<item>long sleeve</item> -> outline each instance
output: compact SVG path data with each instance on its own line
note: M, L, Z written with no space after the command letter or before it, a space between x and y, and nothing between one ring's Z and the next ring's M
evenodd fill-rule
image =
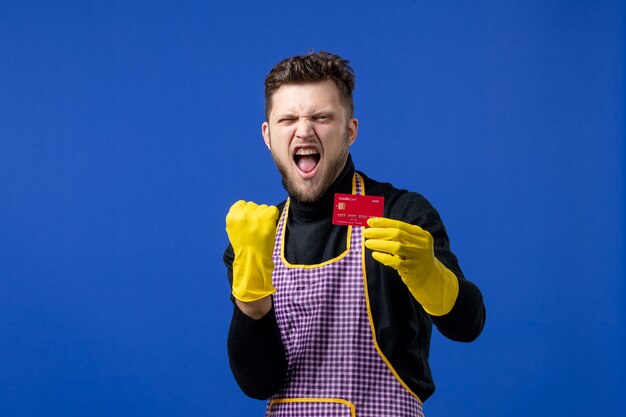
M455 274L459 283L459 292L453 308L448 314L441 316L431 316L432 321L443 335L452 340L464 342L471 342L479 336L484 326L486 313L481 292L477 286L465 278L457 259L450 249L449 239L443 223L438 213L425 198L414 193L408 193L403 196L413 200L412 206L420 208L418 216L405 214L413 224L416 224L428 231L433 236L435 257L446 267ZM404 211L402 202L403 198L399 200L399 209Z
M260 319L256 320L246 315L234 303L233 314L228 335L227 347L230 367L234 377L239 386L246 395L258 399L267 399L276 393L283 384L287 370L287 363L275 315L273 309ZM232 286L232 263L234 256L232 249L229 245L224 254L224 262L227 268L229 280Z
M434 323L442 334L448 338L457 341L466 342L470 342L476 339L480 334L484 326L486 313L481 292L476 285L464 278L459 278L459 293L456 301L451 311L447 315L436 317L432 317Z

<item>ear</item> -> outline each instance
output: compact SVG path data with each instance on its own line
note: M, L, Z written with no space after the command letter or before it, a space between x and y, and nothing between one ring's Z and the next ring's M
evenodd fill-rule
M347 129L348 131L349 145L353 144L357 137L358 125L358 120L355 118L351 118L353 119L349 120Z
M271 151L271 144L270 137L269 126L268 122L264 122L262 125L262 135L265 143L268 149Z

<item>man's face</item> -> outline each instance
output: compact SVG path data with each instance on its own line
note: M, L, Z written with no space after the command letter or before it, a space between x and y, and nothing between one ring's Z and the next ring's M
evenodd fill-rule
M341 100L338 89L332 80L322 82L303 84L287 84L282 86L273 94L271 110L268 119L262 126L263 137L282 176L288 192L297 199L304 202L314 202L318 200L339 175L347 159L349 146L356 140L358 122L355 118L348 118L347 110Z

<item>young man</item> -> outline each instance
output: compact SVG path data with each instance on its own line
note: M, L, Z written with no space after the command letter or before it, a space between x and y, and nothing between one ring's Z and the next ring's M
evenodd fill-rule
M304 416L413 417L422 415L422 403L435 391L428 360L432 323L449 339L470 342L481 333L486 316L480 290L465 278L449 245L447 234L436 210L421 195L380 183L355 170L348 148L357 138L358 122L353 116L354 74L347 61L336 55L323 52L288 58L275 66L265 80L266 120L262 126L263 138L281 175L289 198L277 207L239 201L232 206L225 220L230 243L224 255L235 306L228 339L228 352L232 371L241 389L252 398L269 399L267 416ZM384 216L369 218L367 227L333 225L334 194L339 193L384 197Z

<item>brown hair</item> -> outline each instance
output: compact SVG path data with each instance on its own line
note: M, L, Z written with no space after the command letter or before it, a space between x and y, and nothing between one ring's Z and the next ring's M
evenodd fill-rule
M269 114L271 110L273 94L284 84L296 84L322 82L328 80L332 80L338 88L340 96L346 107L349 119L353 116L354 108L352 94L355 84L355 77L353 69L349 66L349 62L337 55L329 52L322 51L318 53L310 52L306 55L295 56L282 60L272 69L265 79L265 108L266 120L269 120Z

